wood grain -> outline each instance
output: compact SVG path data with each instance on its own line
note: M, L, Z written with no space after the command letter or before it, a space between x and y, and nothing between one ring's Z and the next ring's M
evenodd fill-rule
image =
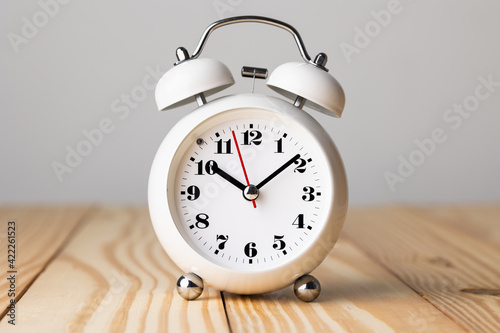
M457 230L404 208L393 207L384 209L374 209L359 211L351 211L344 230L354 241L377 261L381 263L445 314L467 329L476 332L500 332L500 299L497 294L500 289L500 251L497 246L477 238L470 234Z
M19 314L17 328L24 332L220 332L229 331L220 293L208 288L198 300L190 302L181 299L175 291L175 282L181 273L167 256L154 235L146 209L127 208L104 208L94 216L64 250L46 269L33 284L18 304ZM8 327L5 318L0 323L0 331L4 332Z
M500 245L500 206L496 205L477 205L455 206L412 207L408 207L413 211L418 212L425 217L431 218L441 223L446 224L453 228L458 228L469 234L481 239Z
M340 239L332 254L313 273L322 283L322 295L313 303L304 303L296 300L292 287L264 295L242 296L218 292L207 287L199 300L189 302L180 298L175 291L175 282L181 273L162 249L153 231L146 208L112 207L97 209L62 207L24 207L0 209L0 216L5 222L13 218L17 220L19 254L17 260L19 275L18 286L26 293L18 301L16 327L9 325L5 316L0 322L0 332L251 332L329 332L496 332L500 331L500 240L497 233L500 206L483 207L395 207L351 210ZM6 299L5 275L2 275L0 300ZM0 242L5 244L6 229L0 231Z
M399 280L379 265L375 263L349 241L342 236L332 253L312 274L318 278L322 286L322 293L315 302L305 303L297 300L291 287L276 292L255 296L242 296L224 293L226 307L231 328L236 332L260 332L265 331L298 332L399 332L407 331L418 332L459 332L464 331L447 317Z
M87 206L84 207L0 207L0 220L2 224L0 232L0 245L2 252L1 266L0 277L0 319L4 316L7 311L6 307L11 299L6 292L9 288L7 278L8 274L7 249L7 221L16 221L16 259L15 264L17 272L15 285L16 293L15 299L19 300L26 290L47 264L60 249L82 220L85 213L91 213L91 209Z

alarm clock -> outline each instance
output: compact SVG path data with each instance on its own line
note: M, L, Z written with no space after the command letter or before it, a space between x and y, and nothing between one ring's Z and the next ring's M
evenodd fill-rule
M332 249L339 235L346 215L348 200L346 176L342 160L330 136L315 119L302 109L306 108L336 117L341 117L345 102L344 93L339 83L325 68L327 57L323 52L311 59L298 32L287 23L261 16L241 16L219 20L208 26L191 56L183 46L176 49L177 63L159 79L155 93L158 110L165 111L196 101L199 106L176 123L160 145L151 169L148 190L150 216L157 236L168 255L185 273L177 281L176 289L184 299L193 300L201 294L205 285L223 291L240 294L259 294L273 291L292 285L298 298L304 301L313 301L321 292L320 282L309 274L321 263ZM294 38L304 62L286 63L278 67L268 76L268 69L243 66L241 74L252 79L267 79L266 85L286 99L253 93L230 95L208 101L207 97L234 84L234 79L228 68L219 61L199 57L211 33L219 27L244 22L264 23L287 30Z

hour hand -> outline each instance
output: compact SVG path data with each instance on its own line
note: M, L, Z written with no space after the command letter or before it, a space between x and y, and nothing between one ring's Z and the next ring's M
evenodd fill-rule
M213 163L212 167L212 171L228 181L239 189L243 191L246 187L243 183L240 182L230 175L218 167L217 163Z

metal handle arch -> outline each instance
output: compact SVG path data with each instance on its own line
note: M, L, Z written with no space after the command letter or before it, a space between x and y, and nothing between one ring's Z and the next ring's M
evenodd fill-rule
M284 29L292 34L297 45L300 53L305 62L317 66L319 65L311 60L304 43L298 31L292 26L284 22L275 19L259 16L238 16L219 20L208 26L202 35L200 40L195 50L189 59L195 59L199 57L207 41L210 34L215 30L220 27L232 24L248 22L261 23L278 27Z

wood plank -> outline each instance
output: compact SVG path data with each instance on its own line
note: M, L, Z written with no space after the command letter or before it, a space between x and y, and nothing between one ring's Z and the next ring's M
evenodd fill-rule
M18 304L20 316L17 327L27 332L188 332L220 332L229 331L220 293L208 288L198 300L189 302L180 298L175 291L175 283L181 273L165 253L156 238L146 209L117 207L103 209L92 218L72 241L38 278ZM0 324L0 332L8 326L4 319Z
M467 329L477 332L500 332L500 251L498 247L474 236L438 223L434 220L415 213L403 208L382 208L351 212L346 223L344 231L362 248L374 258L388 268L402 280L448 316Z
M412 207L413 210L430 217L439 222L444 223L454 228L458 228L469 234L498 245L500 245L500 205L475 205L457 206L453 206Z
M344 236L338 242L333 252L312 274L318 278L322 286L322 292L316 301L309 303L300 302L295 296L291 287L263 295L245 296L223 293L231 329L236 332L258 332L267 331L300 332L399 332L407 331L418 332L458 332L465 331L386 270L366 256L363 252Z
M0 277L0 319L7 313L6 307L11 302L7 292L11 284L6 278L12 274L6 272L11 271L7 261L7 221L16 221L16 237L15 248L16 252L15 265L15 299L18 301L33 281L45 267L51 259L64 244L68 237L73 233L85 214L91 211L88 206L82 207L4 207L0 208L0 220L2 224L0 232L0 243L3 251L2 255Z

